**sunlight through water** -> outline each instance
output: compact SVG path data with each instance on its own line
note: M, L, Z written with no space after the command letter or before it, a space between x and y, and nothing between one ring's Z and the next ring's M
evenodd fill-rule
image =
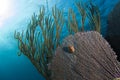
M5 21L7 19L13 15L12 5L12 1L10 0L0 0L0 28L1 28Z

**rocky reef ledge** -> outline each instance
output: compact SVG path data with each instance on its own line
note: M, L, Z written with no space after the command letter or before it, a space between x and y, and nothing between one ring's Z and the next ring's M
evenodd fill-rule
M52 71L52 80L112 80L120 77L120 66L118 61L117 61L115 52L113 51L107 41L97 32L92 31L90 32L81 32L74 34L76 35L71 35L64 39L62 45L58 47L56 51L53 59L52 62L49 67Z

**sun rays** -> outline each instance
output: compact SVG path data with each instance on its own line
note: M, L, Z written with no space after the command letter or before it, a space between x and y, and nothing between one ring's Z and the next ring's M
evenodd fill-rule
M13 15L13 12L12 7L13 9L12 5L12 1L10 0L0 0L0 28L1 28L7 19Z

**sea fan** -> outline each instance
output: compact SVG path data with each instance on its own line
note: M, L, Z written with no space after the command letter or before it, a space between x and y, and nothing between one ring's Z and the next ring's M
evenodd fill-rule
M120 65L116 58L115 52L112 50L110 46L104 38L97 32L79 32L81 33L76 33L73 37L72 35L65 38L62 45L57 48L56 52L50 67L53 73L52 74L52 79L55 80L114 80L112 79L118 80L116 79L120 77ZM67 50L63 49L69 47L69 45L73 45L75 50L73 53L70 53L69 50Z

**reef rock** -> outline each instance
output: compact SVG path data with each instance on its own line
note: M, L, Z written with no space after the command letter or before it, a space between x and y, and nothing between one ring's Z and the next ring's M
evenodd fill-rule
M120 72L119 63L116 59L116 57L115 53L111 48L107 41L97 32L91 31L93 32L81 32L74 34L76 35L71 35L64 39L62 45L57 48L51 64L50 63L50 68L52 71L52 80L112 80L115 78L116 78L120 77Z
M114 50L118 56L118 60L120 61L120 44L119 46L120 40L120 1L113 9L109 15L108 16L108 20L107 33L106 39L111 45L111 46Z

